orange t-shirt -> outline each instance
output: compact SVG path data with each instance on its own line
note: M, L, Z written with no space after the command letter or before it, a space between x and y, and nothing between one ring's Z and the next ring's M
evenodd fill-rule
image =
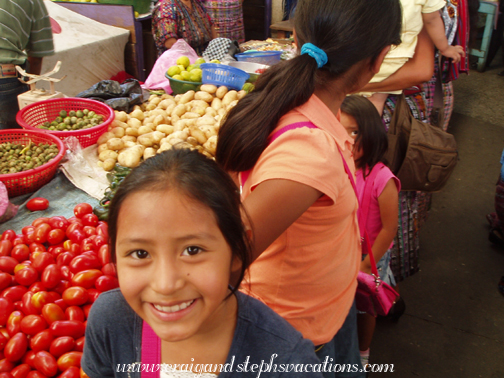
M286 125L311 120L319 129L300 128L286 132L273 141L262 153L242 189L242 200L246 198L257 185L269 179L288 179L311 186L324 194L253 262L242 285L242 290L264 302L315 344L319 345L330 341L341 327L354 300L361 257L360 240L356 213L358 202L353 188L345 171L338 147L339 146L353 174L355 170L352 154L353 141L335 116L317 96L313 95L308 102L290 112L281 118L275 131Z

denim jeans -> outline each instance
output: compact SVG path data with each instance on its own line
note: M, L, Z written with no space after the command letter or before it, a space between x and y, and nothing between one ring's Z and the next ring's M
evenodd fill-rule
M316 353L322 364L326 361L328 362L327 366L331 365L333 371L323 372L324 378L336 378L343 377L362 378L366 376L361 363L358 343L357 326L357 310L354 302L343 325L331 341L327 343Z
M0 129L17 129L21 128L16 122L16 116L19 109L17 96L22 93L26 92L29 88L26 84L21 83L17 78L0 78Z

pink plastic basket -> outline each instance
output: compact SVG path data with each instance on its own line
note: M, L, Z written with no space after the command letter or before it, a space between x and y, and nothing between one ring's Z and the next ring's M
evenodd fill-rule
M105 104L95 100L80 98L59 98L36 102L27 106L19 111L16 118L18 124L25 129L30 130L40 131L51 134L61 139L73 136L77 138L83 148L84 148L96 143L101 134L107 131L115 116L112 108ZM37 127L45 122L51 122L58 116L61 110L72 111L87 109L96 113L104 116L104 122L91 128L68 131L56 131L41 129Z
M27 145L30 141L37 144L41 143L56 144L59 151L55 157L46 163L36 168L16 173L4 174L0 174L0 181L2 181L8 190L9 197L13 197L24 194L34 192L47 183L53 178L57 171L58 165L65 153L65 147L62 141L58 138L46 132L38 131L11 129L6 130L0 130L0 144L9 142L15 144L20 144Z

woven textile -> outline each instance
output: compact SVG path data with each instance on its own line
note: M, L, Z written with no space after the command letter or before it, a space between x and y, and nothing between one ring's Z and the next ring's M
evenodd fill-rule
M243 19L242 2L241 0L207 0L205 4L208 12L216 30L218 37L227 38L240 43L245 42L245 35Z

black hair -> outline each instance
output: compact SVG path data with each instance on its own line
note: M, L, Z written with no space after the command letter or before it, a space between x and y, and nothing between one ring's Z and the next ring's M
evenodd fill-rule
M144 191L160 191L177 190L211 209L214 215L218 226L231 250L233 256L241 260L241 271L237 281L231 283L233 293L238 288L251 261L251 247L242 218L242 209L239 191L232 178L213 161L196 151L180 148L174 148L158 154L146 160L131 171L118 188L111 202L108 219L111 258L115 263L118 218L121 207L125 199L133 193Z
M229 113L219 131L216 155L217 162L227 171L245 171L253 167L266 146L268 137L284 114L308 101L317 86L324 88L335 79L344 78L344 84L349 87L356 82L358 73L348 74L351 68L357 64L370 58L370 64L374 63L384 48L392 44L400 44L401 20L401 7L398 0L298 0L294 18L294 28L299 48L308 41L327 53L328 61L322 68L318 69L316 61L307 54L300 55L272 66L263 73L256 82L255 90L243 97ZM343 94L347 94L348 88L342 88Z
M346 97L341 106L341 111L355 118L358 128L357 138L355 140L355 145L362 149L362 156L356 161L356 165L362 167L368 166L370 171L379 162L386 163L384 156L388 147L388 139L383 122L375 106L367 98L356 95L352 95Z

